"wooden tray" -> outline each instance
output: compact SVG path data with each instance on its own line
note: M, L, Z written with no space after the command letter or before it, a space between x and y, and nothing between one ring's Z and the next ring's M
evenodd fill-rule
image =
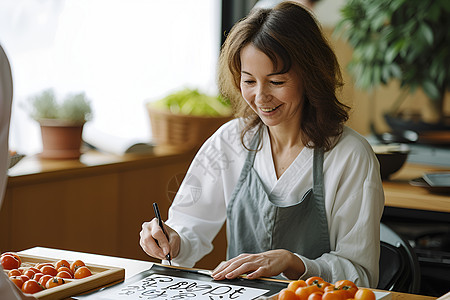
M64 284L59 286L44 290L40 292L33 294L34 297L41 300L49 300L62 299L76 295L102 287L123 281L125 276L125 269L121 268L98 265L90 264L86 264L93 274L93 275L82 279L70 280ZM33 266L37 263L43 263L47 262L54 263L58 261L58 259L35 256L23 254L19 254L22 261L21 267L29 267ZM70 264L71 261L67 260Z

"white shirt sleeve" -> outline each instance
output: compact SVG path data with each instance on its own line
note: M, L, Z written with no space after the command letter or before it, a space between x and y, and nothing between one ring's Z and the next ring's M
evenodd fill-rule
M314 260L301 257L307 268L306 273L300 278L307 278L311 276L320 276L330 282L345 279L352 280L359 286L376 288L378 281L379 267L380 221L384 206L384 194L379 171L379 165L371 147L364 139L350 129L346 129L341 143L326 156L325 163L325 185L326 205L331 251Z

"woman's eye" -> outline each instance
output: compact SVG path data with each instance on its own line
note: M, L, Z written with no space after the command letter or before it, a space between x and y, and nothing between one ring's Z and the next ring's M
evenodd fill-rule
M244 80L243 82L246 84L252 84L256 82L253 80Z
M276 85L281 85L285 82L283 81L271 81L271 84Z

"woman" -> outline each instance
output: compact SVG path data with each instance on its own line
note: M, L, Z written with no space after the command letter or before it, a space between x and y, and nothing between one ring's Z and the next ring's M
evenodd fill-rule
M165 227L168 234L167 240L155 220L143 224L140 243L145 252L154 257L163 259L169 252L175 265L192 266L212 249L211 242L226 219L227 222L228 260L217 267L212 275L215 280L231 279L243 274L253 278L282 275L290 279L295 279L319 276L330 282L345 279L352 280L360 286L376 287L378 279L379 239L379 226L384 200L378 162L370 146L364 138L343 124L348 118L347 107L338 101L335 94L337 88L341 87L341 76L336 58L310 13L294 2L284 2L271 9L256 10L235 25L229 34L221 51L219 81L222 93L230 99L238 118L224 125L204 144L195 157L171 207Z

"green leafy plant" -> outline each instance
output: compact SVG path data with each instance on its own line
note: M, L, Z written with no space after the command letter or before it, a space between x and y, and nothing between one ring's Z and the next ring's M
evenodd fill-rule
M30 98L30 116L37 121L44 119L55 119L69 121L77 123L83 123L90 120L92 117L92 112L90 102L86 97L85 93L68 94L61 103L58 102L53 89L47 89L40 93L31 97Z
M230 103L220 96L213 96L203 93L196 89L185 88L154 102L149 103L150 107L166 110L176 114L180 114L202 116L227 116L231 114Z
M336 28L335 33L341 34L353 48L354 52L348 67L350 73L355 79L356 85L361 88L370 91L393 80L398 80L403 91L393 106L395 111L409 92L413 92L420 87L426 93L439 116L440 121L443 121L443 106L445 94L450 87L450 1L446 0L423 1L419 0L349 0L341 10L341 19Z

